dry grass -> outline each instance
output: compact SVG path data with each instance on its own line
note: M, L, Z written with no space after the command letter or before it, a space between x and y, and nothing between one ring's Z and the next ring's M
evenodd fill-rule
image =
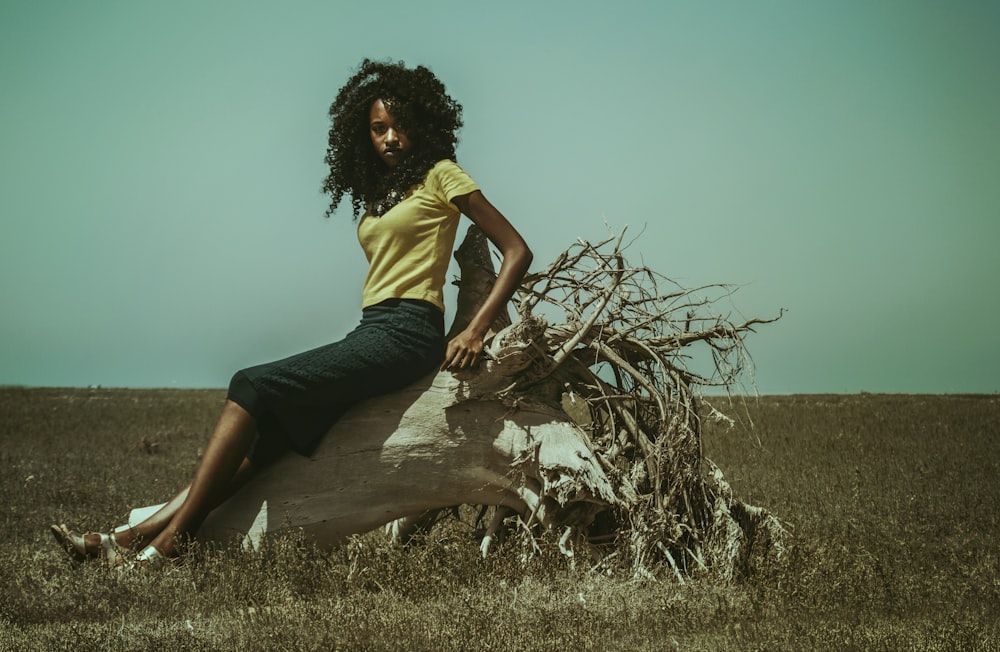
M291 534L256 556L232 550L201 550L189 563L163 572L118 576L96 567L73 567L51 541L48 523L66 521L97 529L115 524L127 508L161 500L188 479L223 395L215 391L163 391L0 389L0 496L3 542L0 570L0 650L101 649L433 649L437 650L550 649L1000 649L1000 564L996 505L1000 502L1000 398L993 396L770 396L743 407L719 405L745 417L734 429L706 426L705 449L747 502L767 507L789 523L793 535L784 562L763 566L731 585L700 577L682 586L669 579L646 583L569 566L550 541L542 542L542 554L522 566L519 548L510 544L483 562L466 524L452 520L438 527L423 546L401 552L375 536L361 537L341 549L323 553Z

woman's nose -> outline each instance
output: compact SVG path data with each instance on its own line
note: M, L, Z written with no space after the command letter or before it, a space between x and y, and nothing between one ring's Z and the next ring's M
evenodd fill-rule
M386 132L384 140L388 143L393 143L398 141L397 133L394 129L390 128Z

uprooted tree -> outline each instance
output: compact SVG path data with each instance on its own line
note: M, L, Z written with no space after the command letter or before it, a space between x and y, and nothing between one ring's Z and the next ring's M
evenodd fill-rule
M515 316L500 315L487 342L486 359L472 371L434 373L406 389L361 403L335 424L311 458L287 454L211 515L198 536L212 541L243 537L248 544L287 528L300 528L322 545L333 545L387 523L396 538L404 540L441 510L458 505L491 506L493 514L480 543L484 555L503 527L513 524L526 532L553 531L566 555L617 541L618 554L625 550L634 573L643 574L659 559L681 578L691 571L709 569L730 578L745 566L752 548L781 551L782 525L763 509L742 504L733 494L719 469L702 454L697 386L733 387L749 363L742 340L756 326L774 319L751 319L738 323L714 313L718 299L731 292L725 285L686 289L642 266L630 266L623 255L622 234L595 245L579 240L542 271L527 276L514 302ZM464 327L496 278L486 240L473 226L456 254L460 266L459 303L452 333ZM700 348L709 372L692 371L691 352Z

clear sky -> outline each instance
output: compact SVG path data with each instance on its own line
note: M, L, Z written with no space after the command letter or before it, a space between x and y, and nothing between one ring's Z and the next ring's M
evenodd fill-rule
M644 2L235 1L3 2L0 15L0 384L63 386L224 387L234 370L338 339L357 322L365 266L348 209L326 220L322 193L328 103L364 56L430 66L466 109L459 160L527 239L539 269L576 238L597 240L626 225L637 236L628 255L685 284L732 283L741 286L729 307L747 316L787 315L747 339L761 393L850 392L1000 392L1000 254L1000 3L905 0Z

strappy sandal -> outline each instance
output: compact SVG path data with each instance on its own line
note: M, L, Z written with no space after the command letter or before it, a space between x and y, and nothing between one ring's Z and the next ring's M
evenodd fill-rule
M112 535L101 533L89 533L79 534L63 525L51 525L50 530L57 542L74 561L81 563L91 560L101 560L109 566L119 565L123 559L124 549L119 546ZM87 542L87 537L98 537L98 543L94 551L94 546L88 547Z
M178 562L178 558L166 556L150 544L144 548L137 554L133 560L127 562L120 558L120 562L115 565L115 569L118 573L127 574L138 571L147 570L160 570L172 566Z

